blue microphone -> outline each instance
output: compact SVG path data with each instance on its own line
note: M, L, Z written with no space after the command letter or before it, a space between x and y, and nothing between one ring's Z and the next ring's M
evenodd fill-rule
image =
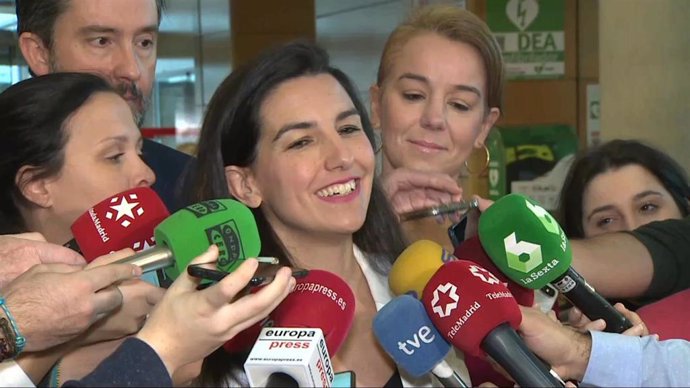
M420 377L431 372L435 375L444 387L464 388L468 387L445 361L445 357L451 349L450 345L437 330L428 316L422 303L417 299L409 295L405 294L392 299L378 312L373 321L373 332L384 349L398 365L414 377Z

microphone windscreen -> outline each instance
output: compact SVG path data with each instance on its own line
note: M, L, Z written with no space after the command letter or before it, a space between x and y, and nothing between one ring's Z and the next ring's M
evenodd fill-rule
M389 273L389 286L394 295L411 294L419 299L423 290L428 281L437 270L446 262L452 260L456 259L440 245L430 240L418 240L407 247L399 256L395 261Z
M440 268L432 277L424 290L422 301L429 316L439 331L451 344L464 352L477 357L485 357L481 344L486 335L502 323L507 323L514 328L518 327L521 321L521 313L515 300L505 286L490 272L474 263L464 260L448 262Z
M690 301L690 290L684 290L662 299L656 302L643 306L636 311L647 327L650 333L659 335L659 340L676 339L682 339L690 341Z
M520 194L510 194L501 198L481 214L479 221L479 237L486 252L493 262L506 276L522 286L538 290L565 273L571 265L572 253L569 242L560 226L548 212L531 199Z
M454 256L462 260L467 260L473 262L486 269L496 276L501 282L505 284L519 305L533 307L535 296L533 290L519 285L512 280L506 277L493 263L484 250L478 237L476 236L466 240L459 245L454 252Z
M306 276L298 279L294 289L269 315L275 327L316 328L320 328L324 334L328 350L330 355L335 355L338 350L345 340L353 323L355 311L355 298L353 292L347 283L335 274L322 270L310 270Z
M431 372L433 368L443 361L450 350L450 345L437 330L429 318L421 302L417 299L409 295L400 295L387 303L376 315L373 322L373 330L378 341L384 349L396 363L414 377L420 377Z
M240 202L230 199L217 199L196 203L179 210L164 220L155 230L155 236L157 244L163 244L172 252L175 259L175 266L166 269L167 275L174 279L183 271L191 260L201 254L212 244L218 245L219 253L217 266L219 270L232 273L246 258L259 256L261 244L257 225L251 210Z
M162 201L152 189L147 187L138 187L117 194L107 198L86 211L71 226L72 233L86 261L89 262L100 256L125 248L131 248L135 251L141 251L155 245L154 234L154 228L170 215Z

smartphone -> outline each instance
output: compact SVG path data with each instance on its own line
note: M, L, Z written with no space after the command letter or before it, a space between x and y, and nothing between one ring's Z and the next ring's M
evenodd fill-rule
M334 375L334 379L332 385L333 388L349 388L356 387L356 377L354 371L346 371L342 372L339 372Z
M192 264L187 267L187 271L189 275L206 280L219 281L230 273L222 271L201 267L202 264ZM254 287L270 283L274 277L270 275L260 275L252 278L247 285L249 287ZM304 269L293 269L292 273L293 277L298 278L304 277L308 274L308 270Z
M474 199L468 202L464 201L454 202L414 211L402 214L400 217L401 221L408 221L427 217L431 217L459 212L464 214L470 209L478 206L478 202Z
M465 233L467 225L467 215L464 215L461 220L456 223L452 225L448 228L448 235L451 241L454 248L456 248L464 241L465 237Z
M535 290L534 295L535 296L534 303L541 311L545 313L551 310L556 302L558 297L559 292L556 288L549 284L548 284L538 290Z

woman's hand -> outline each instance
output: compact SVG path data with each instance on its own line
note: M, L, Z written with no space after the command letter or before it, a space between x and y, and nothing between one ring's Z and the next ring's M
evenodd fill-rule
M462 190L458 185L456 181L447 174L439 173L430 173L417 171L405 168L398 168L387 174L383 174L381 177L382 186L395 212L399 216L412 211L419 210L452 202L456 202L462 200Z
M183 272L171 286L158 304L153 310L137 337L150 345L161 358L171 376L181 367L205 357L241 331L268 315L288 294L295 283L289 268L282 268L277 272L273 281L257 292L235 299L253 276L259 264L255 259L249 259L218 283L202 290L197 290L200 280ZM191 264L210 263L216 261L218 256L218 248L212 245L206 252L195 259Z

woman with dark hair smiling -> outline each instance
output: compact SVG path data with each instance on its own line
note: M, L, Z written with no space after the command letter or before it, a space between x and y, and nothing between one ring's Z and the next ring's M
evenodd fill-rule
M372 330L372 321L377 311L392 298L385 274L405 246L395 217L375 178L372 129L363 106L352 83L341 71L330 66L327 54L316 46L306 43L292 43L266 52L257 59L232 73L220 86L211 100L203 125L200 138L193 201L232 196L251 208L257 220L262 240L262 254L281 258L284 264L302 268L327 270L344 279L354 291L356 304L354 323L343 346L332 358L335 371L351 370L355 372L358 386L415 385L433 384L431 378L413 379L397 370L393 362L378 345ZM205 367L205 382L212 385L247 384L241 373L241 359L237 359L233 369L226 363L209 361ZM465 379L464 366L452 351L451 360Z

